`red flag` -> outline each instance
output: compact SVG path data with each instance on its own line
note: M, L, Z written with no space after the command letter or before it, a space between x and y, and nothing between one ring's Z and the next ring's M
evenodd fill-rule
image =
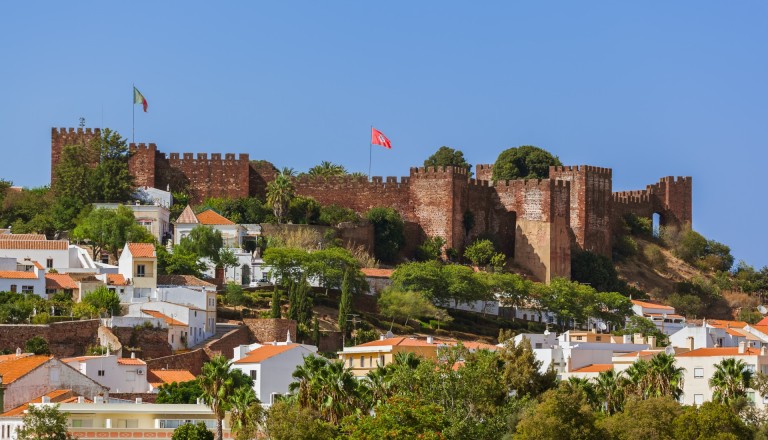
M374 144L379 145L385 148L392 149L390 140L380 131L372 127L371 136L371 143Z

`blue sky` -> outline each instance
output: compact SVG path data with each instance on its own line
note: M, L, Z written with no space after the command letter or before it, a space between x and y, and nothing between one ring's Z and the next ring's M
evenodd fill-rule
M238 152L302 171L326 159L356 171L367 171L369 126L373 124L392 139L393 150L373 150L373 175L407 175L409 166L418 165L441 145L460 148L471 163L492 163L502 149L531 143L556 153L564 163L602 166L614 169L614 190L640 189L666 175L691 175L694 180L694 229L732 247L734 256L756 266L768 265L764 196L768 130L768 25L768 3L761 1L719 2L698 0L669 2L447 2L220 2L215 6L210 2L15 2L4 5L0 20L3 61L0 65L0 88L5 103L0 108L0 176L26 187L49 183L50 127L76 126L81 115L89 126L109 126L131 139L131 83L135 83L149 101L149 113L136 112L136 142L155 142L162 152Z

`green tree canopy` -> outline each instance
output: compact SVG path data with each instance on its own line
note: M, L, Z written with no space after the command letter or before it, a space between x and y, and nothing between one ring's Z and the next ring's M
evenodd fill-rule
M383 404L376 407L376 416L351 416L345 419L341 429L347 434L346 438L353 440L390 439L392 440L409 439L440 440L446 438L442 433L448 425L445 416L443 407L427 401L411 397L394 396Z
M542 397L541 403L527 410L516 427L515 440L558 440L562 439L581 440L598 440L606 438L605 432L597 426L595 415L588 404L587 397L583 390L563 384L557 388L546 392Z
M344 166L327 161L323 161L318 165L314 166L308 170L307 174L311 176L333 177L334 176L343 176L347 174L347 170Z
M46 339L40 336L35 336L26 341L25 346L25 353L32 353L36 355L45 355L50 354L50 351L48 343Z
M181 425L175 429L172 435L172 440L214 440L214 435L206 426L204 422L199 422L195 424L191 423L186 423Z
M142 243L149 243L154 241L154 237L143 227L136 222L135 217L131 209L125 206L119 206L116 210L101 208L93 210L79 222L73 233L73 238L87 241L93 244L93 250L94 256L100 254L104 249L116 258L127 242Z
M476 266L487 266L491 261L491 260L496 253L495 247L491 241L487 239L482 239L474 242L465 249L464 256Z
M375 207L367 212L366 217L374 225L374 253L377 259L387 262L395 262L399 251L405 242L404 231L404 223L402 218L396 210L388 207Z
M562 164L558 158L545 150L534 146L521 146L514 148L510 148L500 153L493 167L493 172L492 177L493 181L501 181L517 179L543 179L549 177L549 166L561 166Z
M463 152L446 146L442 146L428 158L424 162L424 167L436 167L453 166L467 170L469 176L471 173L471 167L464 157Z
M69 440L72 438L68 432L68 414L59 410L59 404L54 405L30 405L23 417L22 425L17 432L17 439L22 440Z
M655 439L660 440L675 440L674 431L674 421L682 412L682 406L670 397L660 397L644 400L631 399L627 402L623 411L615 414L600 421L599 425L605 429L613 440L622 440Z
M692 406L686 407L682 414L676 418L673 425L674 431L674 439L679 440L707 440L711 439L734 440L751 438L750 430L732 409L726 405L714 402L706 402L700 406Z
M402 319L406 325L410 317L422 317L435 318L439 310L432 303L418 292L404 291L392 288L388 288L382 292L377 301L380 313L385 316L395 319Z
M175 382L168 384L164 384L159 388L156 403L185 404L194 404L202 395L202 390L197 380L193 380L179 383Z
M120 299L117 293L106 288L106 286L100 286L95 289L87 293L82 299L83 302L92 306L101 312L106 312L113 316L120 314Z

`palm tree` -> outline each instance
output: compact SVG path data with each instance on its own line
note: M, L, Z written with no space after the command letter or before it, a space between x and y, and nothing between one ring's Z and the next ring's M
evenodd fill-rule
M369 402L369 406L375 406L387 399L392 394L391 385L391 373L393 369L391 365L385 366L379 365L376 369L369 371L366 376L366 380L360 382L366 386L363 390Z
M654 397L670 396L677 401L682 396L683 377L685 369L680 367L675 367L675 360L673 355L669 355L665 353L659 353L652 358L649 364L649 387L647 396Z
M295 189L291 179L293 176L293 170L285 168L276 176L274 180L267 185L267 202L272 208L278 223L282 223L288 208L289 203L293 198L295 193Z
M223 420L229 406L230 398L233 394L235 390L240 384L237 377L232 373L231 366L231 361L222 355L218 355L203 365L201 374L197 379L200 386L203 392L202 396L205 402L211 409L217 420L217 440L223 440Z
M715 365L716 370L709 382L710 387L714 390L713 397L714 401L727 404L737 397L742 397L746 395L746 391L750 386L752 378L752 372L747 369L747 365L743 360L732 358L727 358Z
M595 392L597 399L601 404L601 410L611 414L622 411L625 397L625 380L622 373L614 370L607 370L599 373L595 380Z
M308 170L307 174L311 176L321 176L325 177L338 176L343 176L347 174L345 167L341 165L332 163L328 161L322 161L320 164L313 167Z
M264 410L260 402L252 388L244 386L237 389L231 397L231 429L237 440L245 440L256 437L257 430L264 416Z
M648 382L649 376L648 371L650 367L648 362L642 359L638 359L625 370L626 377L625 388L627 394L632 394L642 399L646 398L646 393L648 389Z
M317 379L320 371L324 368L328 361L324 358L313 355L309 355L304 358L304 365L298 365L291 376L296 380L289 385L289 391L297 397L297 401L300 407L304 408L316 406L317 397L315 392Z
M360 404L358 382L347 367L346 369L342 360L328 362L325 367L320 372L317 383L318 387L318 396L320 404L319 409L322 417L331 424L337 425L343 417L352 414Z

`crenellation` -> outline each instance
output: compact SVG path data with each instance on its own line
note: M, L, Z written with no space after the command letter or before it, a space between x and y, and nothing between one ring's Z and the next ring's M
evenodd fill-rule
M293 178L297 195L314 198L323 205L336 204L362 214L373 207L382 206L392 207L401 214L405 222L406 245L402 257L407 258L426 237L443 236L447 245L461 252L466 245L485 233L496 236L504 251L536 277L547 282L556 276L570 277L570 250L579 248L610 256L613 232L621 230L621 218L628 213L646 217L659 213L663 224L689 224L692 216L692 180L690 176L664 177L640 190L612 192L612 169L589 165L550 166L548 179L520 179L492 182L493 164L477 164L472 178L465 167L411 167L407 176L340 176L328 177L303 175ZM165 153L158 151L155 144L130 144L129 169L136 179L136 184L187 192L193 204L211 197L265 197L267 185L280 173L270 162L250 161L248 153ZM100 134L97 129L52 128L52 171L64 146L82 142ZM465 228L464 219L467 212L474 214L475 222L469 231Z

